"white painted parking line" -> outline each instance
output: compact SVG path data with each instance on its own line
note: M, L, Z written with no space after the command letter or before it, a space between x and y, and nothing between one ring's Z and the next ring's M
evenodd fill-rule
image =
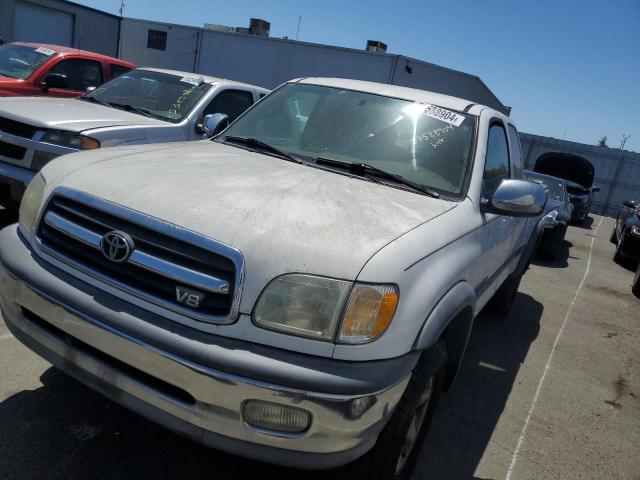
M0 335L0 341L12 338L14 338L14 336L9 332L3 333L5 334Z
M570 316L572 310L580 292L589 273L590 269L594 242L604 217L601 217L600 221L597 226L592 236L587 263L586 269L581 281L570 304L561 326L556 337L534 395L526 418L520 435L517 442L516 447L513 453L512 459L504 480L510 480L518 458L519 452L526 436L529 424L534 411L543 385L550 367L552 359L560 339Z

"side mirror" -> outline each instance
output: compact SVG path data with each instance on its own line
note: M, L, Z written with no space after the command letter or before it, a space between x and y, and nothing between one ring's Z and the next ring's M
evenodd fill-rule
M547 194L543 187L538 184L529 181L509 179L511 180L503 180L497 189L491 197L483 199L481 205L481 212L517 217L533 217L543 214L547 199Z
M600 187L593 187L592 190L593 193L599 192L601 190Z
M69 89L69 81L66 75L57 73L48 73L42 82L40 82L40 86L43 90L47 90L50 88Z
M227 115L222 113L213 113L205 116L201 122L196 125L196 131L201 134L203 134L210 138L216 135L224 130L229 124L229 119Z
M636 207L637 206L635 201L631 200L625 200L627 201L623 201L623 205L629 208L635 209Z

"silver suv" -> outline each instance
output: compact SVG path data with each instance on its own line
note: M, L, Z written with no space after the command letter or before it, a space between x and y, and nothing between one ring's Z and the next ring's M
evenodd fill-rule
M356 475L374 479L409 477L441 391L448 389L462 360L475 315L491 300L495 311L507 313L531 255L546 194L540 185L522 180L522 161L517 133L510 119L495 110L460 99L408 88L350 80L310 78L288 82L245 113L212 141L131 147L73 154L50 163L28 186L20 211L20 224L0 231L0 303L6 323L17 339L58 367L119 403L171 429L221 450L277 464L316 469L342 466Z
M0 206L17 207L28 182L47 163L58 156L84 150L126 145L184 141L205 139L217 133L207 128L212 119L221 128L226 124L220 121L220 115L225 115L230 122L270 91L262 88L233 81L184 72L144 68L130 71L76 99L36 97L14 97L0 98Z

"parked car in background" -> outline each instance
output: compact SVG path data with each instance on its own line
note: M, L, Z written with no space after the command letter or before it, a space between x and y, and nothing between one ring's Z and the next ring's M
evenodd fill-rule
M541 173L565 179L570 200L574 207L572 214L572 222L583 223L588 216L591 208L594 194L601 188L593 186L595 175L595 170L592 163L582 157L573 154L565 153L550 152L542 155L538 158L534 167L535 172Z
M617 215L615 224L610 239L616 246L614 258L615 262L622 262L626 260L634 263L640 261L640 203L630 200L623 202L623 206Z
M544 231L538 251L543 257L552 260L556 259L564 240L568 224L571 220L573 207L569 200L566 184L564 180L559 178L529 171L525 171L525 178L541 185L548 192L548 197L543 218L542 219Z
M131 147L76 153L51 162L30 183L20 209L20 223L0 231L0 302L5 322L18 339L66 372L150 419L215 448L264 461L303 468L331 468L344 465L353 479L409 478L441 392L449 387L461 363L475 315L492 299L503 314L510 308L529 260L524 254L547 199L543 187L523 179L518 131L506 115L468 100L397 86L351 80L310 78L288 82L256 105L212 141Z
M0 96L29 96L76 97L85 93L89 89L96 87L136 67L132 63L96 53L55 45L32 43L11 43L0 46Z
M206 139L216 132L207 129L207 125L214 117L221 129L270 91L259 87L227 80L190 73L155 69L137 69L126 73L79 98L61 100L40 97L0 98L0 204L9 207L17 206L30 179L47 163L58 156L83 150L126 145ZM225 121L219 122L221 114Z

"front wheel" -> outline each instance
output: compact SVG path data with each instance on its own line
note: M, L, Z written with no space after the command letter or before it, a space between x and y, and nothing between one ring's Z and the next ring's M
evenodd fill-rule
M615 263L621 264L624 260L623 249L624 237L625 233L623 229L618 237L615 251L613 259Z
M446 372L447 354L444 342L440 340L431 348L423 352L412 374L404 394L373 448L361 458L339 470L339 478L351 480L407 480L410 476L432 420L442 388Z

